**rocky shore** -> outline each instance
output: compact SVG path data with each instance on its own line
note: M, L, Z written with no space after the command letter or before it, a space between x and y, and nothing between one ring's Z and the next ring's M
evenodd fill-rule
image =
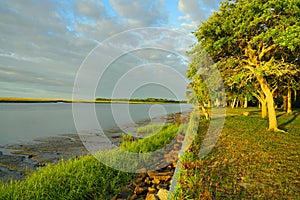
M173 161L173 163L168 165L168 166L158 170L154 171L149 171L148 173L146 169L140 169L136 172L141 174L139 176L137 179L131 181L129 185L120 193L112 198L111 200L119 200L128 199L133 200L137 199L156 200L167 200L167 199L172 181L173 175L175 171L177 165L178 157L180 151L184 140L184 135L176 135L176 141L171 149L168 154L164 155L165 162Z

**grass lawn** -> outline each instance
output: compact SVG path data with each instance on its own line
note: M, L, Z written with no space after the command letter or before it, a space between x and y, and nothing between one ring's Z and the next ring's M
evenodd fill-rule
M250 111L250 116L243 116L244 109L229 109L227 110L228 116L226 119L224 129L217 143L212 152L202 159L198 158L199 148L208 125L207 123L203 123L196 138L191 147L181 158L181 166L179 174L179 182L173 199L300 199L300 112L295 112L291 115L287 115L282 112L278 112L278 119L279 127L288 133L278 133L266 131L268 125L267 120L261 119L259 110L251 108L246 111Z

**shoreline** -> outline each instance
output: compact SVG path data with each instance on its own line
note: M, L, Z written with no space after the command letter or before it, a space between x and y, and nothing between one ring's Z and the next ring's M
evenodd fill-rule
M112 99L102 100L80 100L53 98L26 98L6 97L0 97L0 103L105 103L130 104L180 104L184 103L184 104L188 103L184 100L185 101L173 101L169 100L163 101L146 101L148 100L142 101L138 101L127 99L129 100L121 100L115 99L117 100Z
M28 172L35 171L38 167L43 167L51 163L57 163L63 159L66 160L89 154L80 138L79 134L63 134L65 135L52 136L34 140L26 144L9 144L1 146L0 153L0 182L7 183L10 179L19 180L24 179ZM161 123L170 124L180 116L189 113L188 111L172 113L162 116L155 117L151 119L141 120L132 124L126 124L120 128L114 127L104 133L112 142L118 146L121 142L122 130L123 128L127 130L134 130L138 127L144 126L148 124L154 124ZM91 134L97 134L96 132Z

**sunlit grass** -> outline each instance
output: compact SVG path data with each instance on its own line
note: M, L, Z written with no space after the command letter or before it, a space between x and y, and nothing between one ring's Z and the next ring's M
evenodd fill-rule
M252 108L248 117L242 115L245 109L228 109L228 114L234 114L227 117L222 134L212 152L202 159L198 158L199 147L202 142L206 129L202 126L192 146L184 155L181 159L181 166L178 185L173 199L295 199L300 198L300 161L299 157L300 153L300 116L295 113L292 115L287 115L281 112L278 113L278 121L281 128L287 131L287 133L271 132L267 131L268 124L267 120L261 119L259 111Z
M30 175L23 181L13 181L8 185L0 185L0 199L105 199L109 198L120 190L124 185L127 182L133 177L133 174L123 172L112 169L102 164L93 157L88 155L80 158L61 162L55 165L49 165L36 171Z
M162 126L164 127L154 125L148 126L145 128L140 128L140 130L145 130L152 136L144 138L145 139L139 139L135 141L132 141L128 140L128 136L122 136L126 138L120 145L121 149L125 149L128 151L138 153L142 153L154 151L161 148L166 145L169 144L174 137L178 132L179 128L179 125L169 124L167 125Z

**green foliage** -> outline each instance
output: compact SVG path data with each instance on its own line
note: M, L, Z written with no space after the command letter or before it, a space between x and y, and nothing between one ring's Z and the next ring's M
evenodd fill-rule
M241 71L246 77L245 71L242 70L245 65L249 65L249 56L246 51L248 47L254 51L258 61L262 62L262 65L266 64L273 59L272 64L277 70L266 68L260 69L260 64L252 63L254 68L266 74L280 76L284 74L292 74L297 71L296 60L300 54L300 27L300 4L299 0L290 1L286 0L281 1L277 0L262 1L258 0L250 1L238 1L235 3L228 1L223 2L219 12L215 12L207 21L203 23L195 34L198 39L199 43L208 53L215 62L223 62L222 69L224 74L230 74L240 76ZM233 59L237 63L233 66L230 66ZM248 76L254 72L249 71Z
M96 98L96 101L113 102L120 102L118 101L125 102L140 102L144 103L148 102L155 103L185 103L185 101L181 101L169 99L153 98L137 99L133 98L129 99L116 99L100 98Z
M203 22L197 31L194 33L198 40L198 44L195 44L191 52L198 51L201 53L195 56L201 56L204 49L221 72L226 88L234 98L242 96L247 97L254 93L257 94L257 84L262 90L267 100L269 119L269 129L278 130L275 110L273 104L273 93L278 87L289 87L292 81L299 83L300 69L299 65L300 49L300 0L270 0L266 1L256 0L244 0L230 1L228 0L221 3L220 10L212 14L207 21ZM191 65L194 66L195 60L200 64L198 68L202 67L201 57L191 60ZM195 73L192 79L199 79ZM195 94L202 97L204 93L197 93ZM198 87L202 87L200 83ZM188 77L192 75L188 74Z

